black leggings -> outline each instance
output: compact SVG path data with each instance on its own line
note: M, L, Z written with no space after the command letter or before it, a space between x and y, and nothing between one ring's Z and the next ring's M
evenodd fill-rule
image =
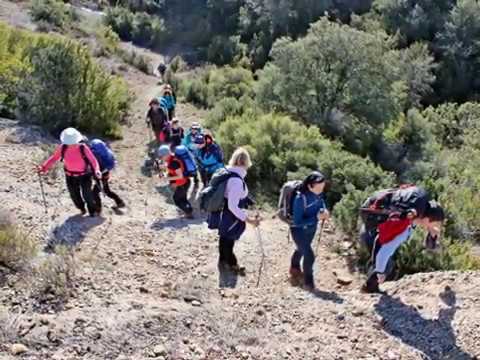
M235 244L235 240L228 239L223 237L220 237L219 242L219 262L222 263L227 264L231 266L237 266L238 264L237 259L233 251L234 246Z
M83 212L85 211L85 202L88 209L89 214L92 215L94 214L97 208L95 202L92 190L92 174L85 174L87 175L73 176L66 176L66 180L67 188L70 194L71 199L77 208Z
M188 200L188 191L191 183L189 179L185 185L180 186L176 186L175 189L173 196L173 200L176 206L182 210L187 214L192 214L193 210L192 206Z
M107 172L102 175L102 179L101 180L104 193L107 196L115 201L117 207L124 205L124 203L122 199L115 193L110 189L109 178L109 172ZM96 183L94 187L93 192L94 200L97 206L97 209L100 211L102 207L102 203L100 195L101 190L97 183Z

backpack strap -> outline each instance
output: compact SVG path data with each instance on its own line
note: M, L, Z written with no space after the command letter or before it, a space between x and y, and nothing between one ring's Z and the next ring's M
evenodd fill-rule
M94 169L94 168L90 161L86 155L85 150L86 145L84 144L80 144L80 152L83 159L86 165L86 170L87 172L89 166L91 170L93 173Z
M68 146L64 144L62 144L61 151L61 157L60 161L62 162L64 161L64 157Z
M246 184L244 180L241 176L236 173L232 171L227 171L229 172L229 176L227 180L227 181L232 178L238 178L242 181L244 192L246 189Z

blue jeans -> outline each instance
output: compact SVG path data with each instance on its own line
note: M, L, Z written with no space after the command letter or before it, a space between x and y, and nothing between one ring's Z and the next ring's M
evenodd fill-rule
M313 240L315 236L317 226L313 225L305 228L298 228L292 227L291 231L293 239L296 245L296 249L293 254L291 260L291 267L296 269L300 269L300 262L303 256L303 271L305 279L305 284L310 286L314 286L313 275L313 265L315 260L315 256L311 245Z

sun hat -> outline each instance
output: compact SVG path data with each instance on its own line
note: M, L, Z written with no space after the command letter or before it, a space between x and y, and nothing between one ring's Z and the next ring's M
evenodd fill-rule
M161 146L160 146L157 152L157 155L160 157L164 157L170 155L171 151L170 152L170 147L167 145L163 145Z
M192 122L191 129L193 129L200 130L201 128L200 124L196 122L194 122L193 124Z
M60 136L60 141L65 145L72 145L80 143L83 139L83 135L77 130L74 128L67 128L62 131L62 132Z

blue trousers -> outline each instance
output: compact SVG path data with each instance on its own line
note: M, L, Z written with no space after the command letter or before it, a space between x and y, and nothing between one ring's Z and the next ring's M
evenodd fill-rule
M313 265L315 260L315 256L311 245L313 240L315 236L317 226L315 225L302 228L292 227L291 230L292 236L296 246L296 249L293 254L291 260L291 267L296 269L300 269L300 263L303 257L303 271L305 279L305 284L311 286L314 284L313 277Z

